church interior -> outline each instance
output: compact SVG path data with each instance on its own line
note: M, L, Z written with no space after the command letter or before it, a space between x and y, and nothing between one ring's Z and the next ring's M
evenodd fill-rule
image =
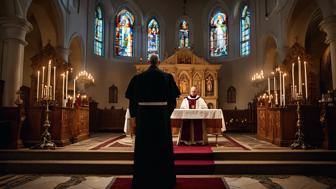
M201 145L178 145L183 118L174 112L171 118L177 184L176 189L188 189L303 188L336 188L336 0L330 0L207 0L173 0L169 1L133 0L1 0L0 5L0 188L99 188L124 189L131 188L135 127L128 110L129 103L125 96L126 89L132 77L145 71L149 66L149 57L154 53L160 60L159 68L172 75L181 93L177 101L177 113L183 99L188 96L192 86L196 86L200 97L206 101L207 111L217 116L203 118L204 128L202 132L208 143Z

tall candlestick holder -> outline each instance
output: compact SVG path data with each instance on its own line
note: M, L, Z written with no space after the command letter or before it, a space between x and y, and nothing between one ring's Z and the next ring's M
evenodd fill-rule
M54 100L53 99L51 95L50 96L46 96L42 98L39 100L38 101L41 105L41 106L45 108L45 119L43 124L44 130L44 131L41 136L41 140L40 143L32 147L32 149L54 149L56 148L56 144L51 140L51 134L49 131L50 125L49 115L51 111L49 107L51 106L49 105L56 105L56 101Z
M304 126L303 127L302 120L302 116L301 107L303 98L302 94L298 94L297 98L296 96L297 110L297 125L296 123L297 128L297 132L295 134L296 139L294 141L291 145L291 148L294 149L306 149L307 147L304 140L304 135L302 131Z

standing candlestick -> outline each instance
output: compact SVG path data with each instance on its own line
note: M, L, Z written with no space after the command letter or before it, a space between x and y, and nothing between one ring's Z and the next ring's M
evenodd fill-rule
M295 79L294 75L295 71L295 66L294 68L295 64L293 62L292 65L292 97L295 97L295 87L294 89L295 85Z
M64 102L63 104L64 98L64 93L65 79L65 75L66 74L62 73L62 101L61 99L62 106L63 108L63 106Z
M307 71L306 64L307 64L305 60L304 62L304 70L305 82L304 80L305 84L305 96L307 101L308 99L308 90L307 89L308 85L307 80Z
M298 57L298 78L299 76L298 80L299 94L302 94L302 85L301 70L301 64L300 57Z
M56 66L54 66L54 72L53 85L53 100L55 100L55 95L56 81Z
M70 72L66 71L66 77L65 86L66 84L65 89L65 98L68 98L68 77L69 73Z
M38 69L37 74L37 97L36 97L38 101L39 99L39 82L40 72Z

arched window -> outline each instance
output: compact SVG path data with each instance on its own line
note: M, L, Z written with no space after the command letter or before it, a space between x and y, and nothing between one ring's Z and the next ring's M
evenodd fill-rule
M250 42L251 24L251 17L249 9L247 5L244 5L242 8L241 12L240 23L240 55L242 56L246 56L250 54L250 46L251 46Z
M219 11L216 11L211 18L210 23L210 33L209 31L210 37L209 35L210 41L210 56L213 57L225 56L228 55L228 18L226 14Z
M189 23L184 19L182 19L179 24L179 29L178 48L190 48L190 34Z
M154 18L150 20L147 27L147 45L148 43L147 50L147 54L148 60L151 54L156 54L159 58L160 40L160 30L158 22L154 19Z
M95 10L95 26L94 46L94 52L95 54L100 56L104 56L104 18L102 10L100 6L97 6Z
M115 52L116 56L120 56L131 57L133 56L133 48L134 28L134 17L132 13L124 9L117 14L115 25L115 30L116 34L115 39Z

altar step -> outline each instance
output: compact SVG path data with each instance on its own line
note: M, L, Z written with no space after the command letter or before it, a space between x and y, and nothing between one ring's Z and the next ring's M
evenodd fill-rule
M289 151L241 151L219 152L212 152L210 161L209 154L194 154L190 155L181 153L176 155L176 168L177 174L187 174L191 175L198 174L299 174L328 175L332 174L336 168L336 151L312 150L307 151L301 150ZM133 159L133 152L83 151L74 151L22 150L2 150L0 153L0 173L7 174L29 174L38 173L51 174L55 173L60 174L104 174L127 175L132 174Z
M233 160L229 161L215 161L215 164L211 165L207 164L191 165L177 165L176 170L177 174L187 175L236 174L293 174L316 175L333 175L336 168L336 162L326 161L250 161ZM133 161L125 160L0 160L1 174L101 174L124 175L128 175L132 174Z
M226 151L206 153L192 153L194 154L187 153L179 153L175 154L175 160L201 160L208 159L209 156L211 156L213 160L244 160L248 161L252 160L295 161L336 161L336 150L275 150L265 150L261 151ZM24 150L0 150L0 161L3 160L133 160L133 152L124 152L120 151L116 152L106 151L82 151L54 150L56 151L48 150L30 150L26 149Z

